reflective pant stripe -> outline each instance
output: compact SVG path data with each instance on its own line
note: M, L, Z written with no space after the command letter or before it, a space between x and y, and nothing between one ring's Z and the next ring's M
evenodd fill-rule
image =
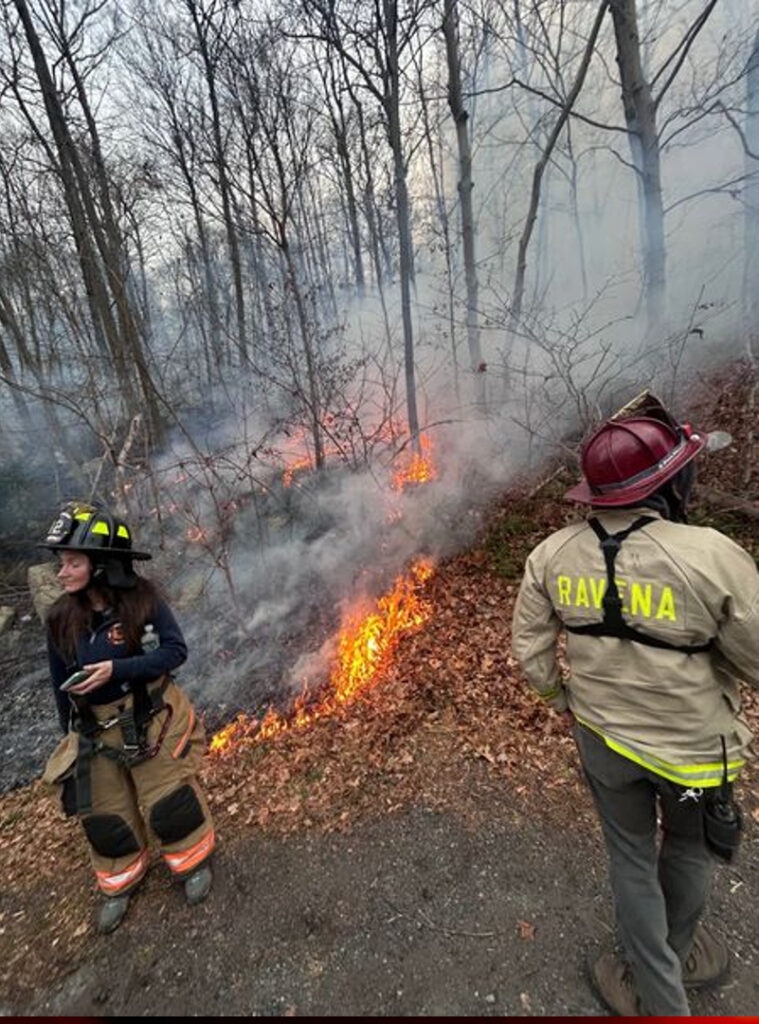
M215 847L215 834L212 828L193 846L186 850L174 853L163 853L164 859L172 873L182 875L190 871L208 857Z
M196 719L194 709L190 706L189 713L189 721L186 729L179 741L171 752L172 759L176 759L181 754L195 726Z
M144 875L149 863L149 851L143 851L126 869L114 874L104 871L96 871L97 887L105 894L110 895L124 892L133 886Z

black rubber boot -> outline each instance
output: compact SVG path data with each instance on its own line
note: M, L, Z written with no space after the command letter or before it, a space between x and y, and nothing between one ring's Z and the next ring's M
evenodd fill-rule
M97 931L101 934L107 934L116 930L126 915L130 899L130 894L123 894L106 897L101 904L97 922Z
M213 877L211 869L209 865L203 864L184 880L184 887L186 902L190 905L194 905L204 901L211 889Z

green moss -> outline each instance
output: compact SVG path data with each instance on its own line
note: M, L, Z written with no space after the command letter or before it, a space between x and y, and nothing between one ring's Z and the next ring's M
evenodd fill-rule
M520 513L513 513L505 516L497 521L490 530L485 540L484 546L492 568L497 574L509 579L521 577L525 560L533 545L533 537L535 526L535 521Z

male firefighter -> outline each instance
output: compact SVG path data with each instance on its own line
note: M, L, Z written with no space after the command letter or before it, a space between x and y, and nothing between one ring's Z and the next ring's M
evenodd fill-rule
M731 789L745 759L752 734L739 714L738 680L759 686L759 576L753 557L718 530L686 524L686 507L694 476L694 458L706 448L710 436L675 421L656 398L645 392L630 414L606 420L582 448L582 481L567 492L567 499L591 506L589 518L551 534L530 553L513 615L513 649L529 684L547 704L573 721L579 755L605 837L618 931L625 957L603 952L589 968L592 980L605 1006L618 1015L690 1015L686 990L720 984L729 972L727 947L701 924L716 859L730 860L738 843L741 820ZM556 659L556 639L566 632L566 677Z

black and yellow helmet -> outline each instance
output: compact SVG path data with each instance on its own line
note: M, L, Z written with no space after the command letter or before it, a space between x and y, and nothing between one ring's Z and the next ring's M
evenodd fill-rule
M151 558L150 554L133 550L131 532L124 521L105 510L84 502L70 502L63 508L49 528L45 540L41 546L52 551L80 551L91 555L94 561L115 557L127 560L147 560Z

